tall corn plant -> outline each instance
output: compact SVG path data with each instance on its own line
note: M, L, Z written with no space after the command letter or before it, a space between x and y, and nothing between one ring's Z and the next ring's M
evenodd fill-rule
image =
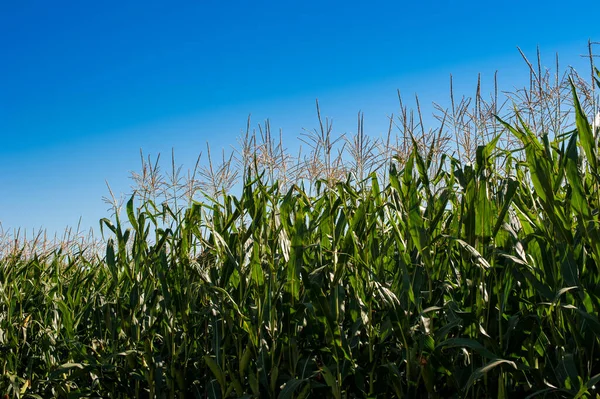
M314 145L312 157L324 156L325 173L305 189L302 180L280 182L276 177L289 163L265 126L260 160L243 152L243 183L238 196L223 190L234 183L229 159L224 157L222 166L198 172L214 183L197 188L194 173L187 187L180 186L177 169L172 173L173 191L165 191L156 164L137 177L149 188L133 195L120 213L100 222L107 241L103 255L59 251L31 256L18 248L0 259L0 393L15 397L305 398L446 397L592 397L600 380L599 264L597 138L573 89L575 129L550 136L538 131L517 112L515 126L499 118L488 143L476 142L470 163L438 151L447 141L441 131L415 138L415 124L404 121L406 151L388 151L385 159L368 158L372 147L362 135L362 118L353 144L355 160L348 175L338 172L329 122L306 138ZM500 145L508 133L520 142L519 149ZM389 165L388 173L371 169L374 163ZM280 165L270 168L268 159L279 159ZM200 202L193 194L204 190ZM180 206L183 194L189 206Z

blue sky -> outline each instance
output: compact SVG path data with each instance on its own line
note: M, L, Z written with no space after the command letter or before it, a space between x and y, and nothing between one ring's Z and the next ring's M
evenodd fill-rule
M396 88L409 97L417 93L424 104L447 99L449 75L453 74L460 94L472 94L479 71L485 84L493 82L493 73L498 70L501 89L509 90L526 82L528 72L516 48L520 47L534 59L537 45L550 64L558 51L564 66L571 64L586 73L586 62L579 55L585 53L588 39L600 40L596 23L586 16L598 15L600 5L566 5L561 1L502 1L489 8L476 1L359 2L297 1L184 1L180 2L136 1L0 1L0 188L0 221L5 230L46 228L52 233L77 224L81 216L82 228L97 227L99 218L109 215L101 198L107 194L106 179L117 193L130 191L130 171L139 170L139 152L167 157L174 148L178 162L189 168L208 141L215 150L234 145L250 113L255 124L270 118L273 129L283 128L284 139L292 145L303 129L316 127L314 100L319 98L323 114L333 118L336 131L351 132L359 109L365 113L366 131L376 136L386 130L388 116L397 110Z

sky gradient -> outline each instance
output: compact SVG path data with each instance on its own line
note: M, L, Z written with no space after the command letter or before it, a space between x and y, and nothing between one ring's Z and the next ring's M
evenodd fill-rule
M98 2L76 1L36 1L0 2L0 159L0 222L5 230L46 228L52 234L81 221L83 229L97 227L99 218L109 216L103 201L107 180L116 192L130 192L130 172L140 169L139 151L168 158L173 148L178 162L189 168L208 142L216 150L234 145L250 113L255 125L269 117L274 130L283 129L284 139L292 145L303 129L316 127L314 101L318 97L323 114L333 118L336 131L352 132L358 110L365 112L366 132L378 137L387 127L387 116L397 111L397 88L409 97L417 93L425 105L448 98L449 74L453 74L458 93L473 94L478 72L487 88L498 70L500 89L509 90L526 82L528 71L518 52L517 46L534 59L537 45L550 66L558 52L564 66L571 65L587 75L587 61L579 56L587 51L587 39L600 40L600 32L595 23L580 23L590 15L599 15L600 5L591 2L580 8L556 1L536 2L504 1L487 8L475 1L361 2L292 1L264 2L185 1L174 3L151 1Z

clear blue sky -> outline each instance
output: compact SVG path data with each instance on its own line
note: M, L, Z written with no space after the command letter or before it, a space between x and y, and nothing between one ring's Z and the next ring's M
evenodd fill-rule
M472 94L478 71L488 83L498 69L501 88L510 89L522 83L527 71L515 47L519 46L534 59L537 44L550 62L557 51L565 64L587 65L578 56L586 51L587 39L600 40L594 15L600 15L597 2L531 1L499 1L490 6L478 1L322 1L100 1L4 1L0 3L0 220L5 230L18 228L60 231L82 218L82 227L97 226L99 217L109 216L101 199L106 193L105 179L119 192L128 192L130 171L139 169L139 151L167 156L173 147L179 162L189 168L208 140L214 149L231 146L244 128L249 113L257 124L270 117L273 129L283 128L285 140L294 143L302 128L316 127L314 100L319 97L323 113L334 118L334 127L342 131L353 130L357 111L364 110L367 131L378 136L387 126L386 117L397 110L396 88L409 96L417 92L425 103L447 99L449 74L454 74L459 90Z

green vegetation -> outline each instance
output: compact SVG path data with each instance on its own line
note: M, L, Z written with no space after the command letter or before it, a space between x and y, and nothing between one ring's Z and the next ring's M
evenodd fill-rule
M328 121L302 138L313 150L292 168L281 145L274 145L267 125L259 134L246 134L239 154L214 167L197 168L184 183L174 166L169 185L163 185L157 165L143 161L143 171L135 177L138 191L113 218L100 221L106 239L101 253L82 245L42 251L40 244L22 243L0 246L0 394L21 398L70 397L327 398L495 397L596 398L600 381L600 192L598 130L588 122L589 102L577 99L583 85L575 78L556 81L556 92L534 69L527 107L512 99L518 110L500 118L500 106L486 107L478 91L471 114L468 101L454 102L444 116L443 127L426 135L402 105L400 123L405 141L370 141L363 133L360 117L357 134L338 157ZM228 193L235 185L230 166L237 159L242 187L238 196ZM573 129L564 110L565 103L573 112ZM200 189L205 194L200 202L193 199ZM196 170L204 183L196 184Z

